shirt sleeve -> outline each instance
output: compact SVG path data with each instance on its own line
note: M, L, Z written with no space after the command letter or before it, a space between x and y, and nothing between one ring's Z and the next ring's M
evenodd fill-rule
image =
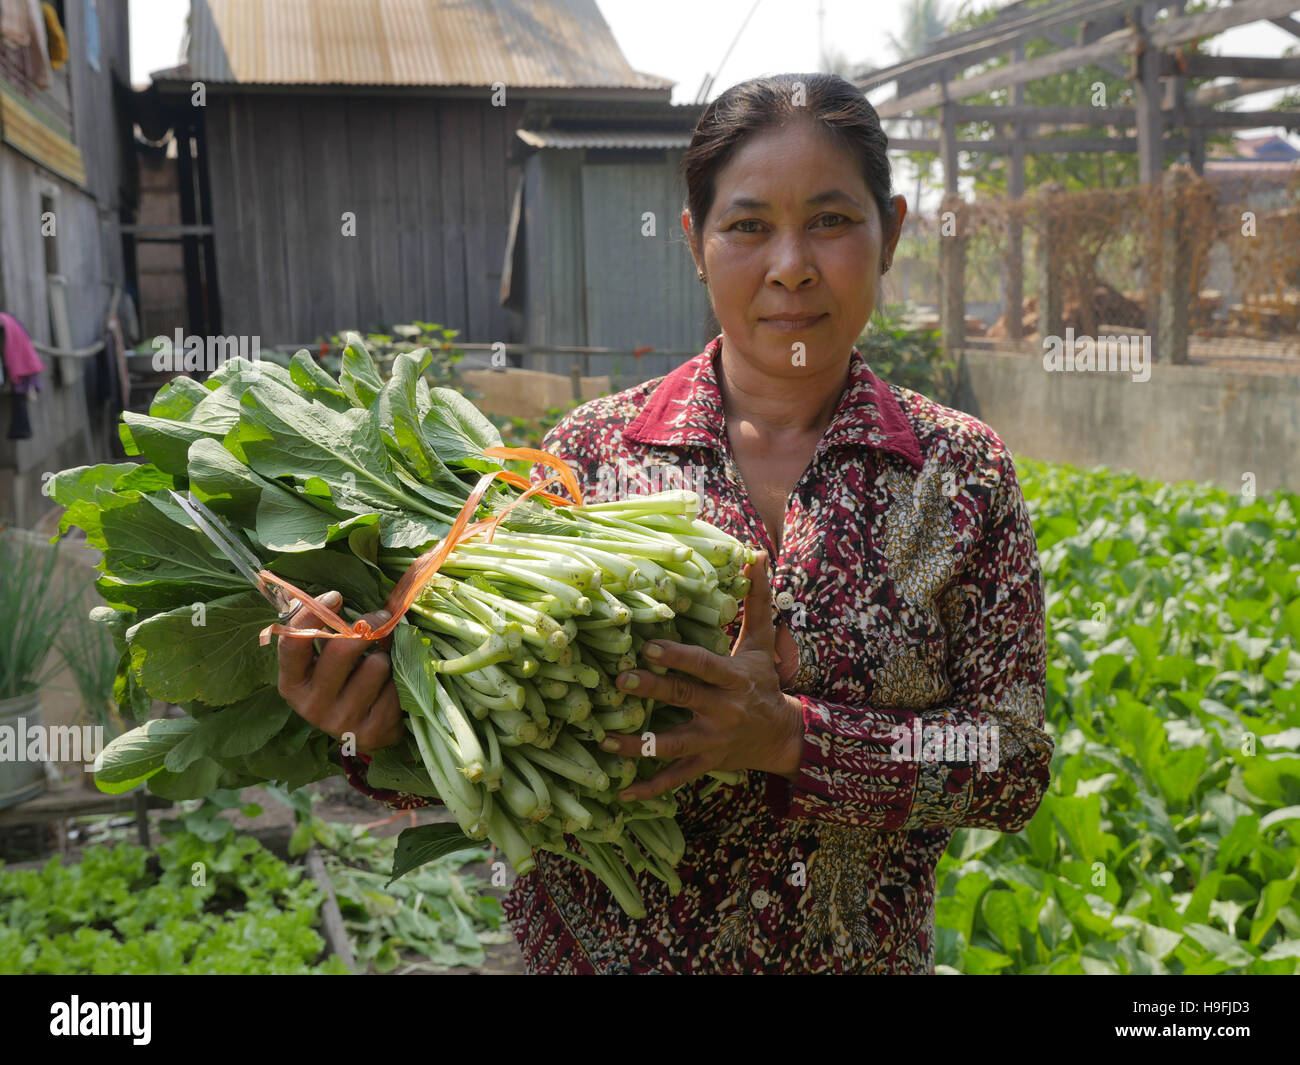
M953 695L949 702L922 710L848 705L800 695L805 730L801 762L796 780L768 774L766 798L770 809L780 818L808 819L885 831L965 827L1017 832L1032 818L1047 787L1054 743L1044 729L1046 654L1043 587L1035 535L1009 452L1002 452L1002 475L993 493L985 529L958 580L967 602L960 622L949 632L948 659Z

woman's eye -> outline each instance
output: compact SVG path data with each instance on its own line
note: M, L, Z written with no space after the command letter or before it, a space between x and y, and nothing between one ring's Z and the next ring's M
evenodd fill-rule
M733 224L732 228L740 232L751 234L758 232L758 229L747 229L742 227L751 226L761 226L762 224L759 220L753 219L744 219ZM830 213L819 217L818 222L823 222L828 219L832 220L837 224L847 221L847 216L836 213Z

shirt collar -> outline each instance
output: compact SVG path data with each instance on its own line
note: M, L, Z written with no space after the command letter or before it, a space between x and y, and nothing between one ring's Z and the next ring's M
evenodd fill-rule
M644 444L668 446L698 445L720 451L726 450L724 414L715 361L721 351L721 333L701 353L669 373L650 396L642 412L623 433L625 439ZM834 447L871 447L897 454L918 470L924 465L918 440L889 386L873 373L856 346L851 351L848 384L818 447L818 451Z

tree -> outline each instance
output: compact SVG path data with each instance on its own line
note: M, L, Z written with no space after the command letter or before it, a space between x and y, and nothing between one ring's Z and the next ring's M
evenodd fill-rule
M923 55L933 44L948 33L949 12L943 0L908 0L904 10L903 30L901 35L887 34L888 43L897 63ZM911 152L906 155L916 173L916 195L910 206L914 225L919 224L919 208L923 181L928 179L937 155L929 152ZM923 135L923 124L918 120L909 123L909 135L913 138Z

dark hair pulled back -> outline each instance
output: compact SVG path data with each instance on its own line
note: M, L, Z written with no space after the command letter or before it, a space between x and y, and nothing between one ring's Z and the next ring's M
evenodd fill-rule
M680 168L692 221L692 240L697 243L715 197L717 175L749 137L799 119L810 120L858 159L865 182L877 205L886 239L893 231L895 214L886 136L876 111L860 89L835 74L809 73L765 76L734 85L710 102L699 119Z

